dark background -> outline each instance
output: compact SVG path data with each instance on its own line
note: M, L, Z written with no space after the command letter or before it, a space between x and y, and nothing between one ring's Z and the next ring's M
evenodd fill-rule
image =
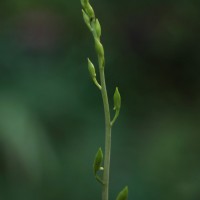
M92 38L82 19L80 0L52 0L46 1L40 0L1 0L0 5L0 199L7 200L101 200L101 187L94 179L92 169L93 157L100 146L104 147L104 117L101 97L99 92L90 79L87 69L87 56L97 65ZM129 186L129 200L200 200L200 145L200 26L200 1L190 0L175 0L171 1L151 0L124 0L97 0L91 2L102 26L102 40L105 48L107 85L111 108L114 89L118 85L122 98L122 108L120 116L113 129L110 187L110 199L115 199L117 194L125 185Z

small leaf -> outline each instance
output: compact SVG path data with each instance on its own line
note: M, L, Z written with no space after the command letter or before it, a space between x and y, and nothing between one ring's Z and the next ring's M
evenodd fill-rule
M116 199L117 200L127 200L128 198L128 187L126 186L118 195Z
M121 97L117 86L116 88L113 99L114 101L114 110L120 110L121 104Z
M101 165L101 164L103 160L103 153L101 148L99 148L97 153L96 153L93 165L93 167L95 178L97 173L100 169Z

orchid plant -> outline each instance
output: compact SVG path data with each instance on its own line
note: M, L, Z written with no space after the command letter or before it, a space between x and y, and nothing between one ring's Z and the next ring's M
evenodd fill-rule
M90 59L87 59L88 65L88 69L92 80L97 87L101 93L103 102L105 118L105 150L104 155L102 149L103 148L99 148L97 152L94 160L93 167L94 175L96 179L102 186L102 200L109 200L109 177L110 165L111 143L111 131L113 126L119 115L121 106L121 97L117 86L115 90L113 99L114 103L114 107L115 113L113 119L111 119L110 109L109 104L106 86L105 75L105 65L104 48L101 42L101 26L99 20L96 18L95 13L91 5L88 0L81 0L81 4L83 8L82 11L84 21L92 35L94 39L94 43L97 56L98 60L99 77L100 81L97 80L96 69L94 65ZM128 196L128 187L126 186L117 196L116 200L127 200ZM104 161L103 159L104 156Z

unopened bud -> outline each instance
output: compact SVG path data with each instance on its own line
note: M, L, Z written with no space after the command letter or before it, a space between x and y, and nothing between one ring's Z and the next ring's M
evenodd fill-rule
M85 8L86 13L87 13L90 18L90 19L95 17L95 15L94 11L92 7L89 3L90 2L86 3Z
M98 39L95 39L95 47L98 55L102 58L104 58L104 50L103 46Z
M101 34L101 26L98 19L96 19L95 22L95 30L98 38L100 38Z
M116 88L113 99L114 101L114 110L120 110L121 104L121 97L117 86Z
M83 18L84 20L89 29L91 30L90 19L88 15L87 15L83 9L82 8Z
M101 148L99 148L95 156L93 167L94 172L95 176L100 169L101 165L101 164L103 160L103 153Z
M90 74L92 78L95 78L96 76L95 68L93 64L88 57L88 69Z

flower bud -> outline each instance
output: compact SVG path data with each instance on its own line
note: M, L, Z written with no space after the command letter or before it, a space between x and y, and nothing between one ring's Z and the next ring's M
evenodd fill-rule
M104 50L103 46L98 39L95 39L95 47L98 55L102 58L104 58Z
M97 152L95 157L93 167L95 177L97 173L100 169L101 165L101 164L103 160L103 153L101 148L99 148Z
M121 97L117 86L116 88L113 99L114 101L114 110L120 110L121 104Z
M83 18L84 20L89 29L91 30L90 19L88 15L87 15L83 9L82 8Z
M101 26L98 19L96 19L95 22L95 30L98 38L100 38L101 34Z
M128 187L126 186L118 195L116 199L117 200L127 200L128 198Z
M88 0L81 0L81 4L85 10L85 6L88 4Z
M92 78L92 79L96 77L96 75L95 68L93 64L88 57L88 69L90 74Z
M95 17L95 15L94 11L92 7L89 3L90 2L86 3L85 8L86 13L87 13L90 18L90 19Z

